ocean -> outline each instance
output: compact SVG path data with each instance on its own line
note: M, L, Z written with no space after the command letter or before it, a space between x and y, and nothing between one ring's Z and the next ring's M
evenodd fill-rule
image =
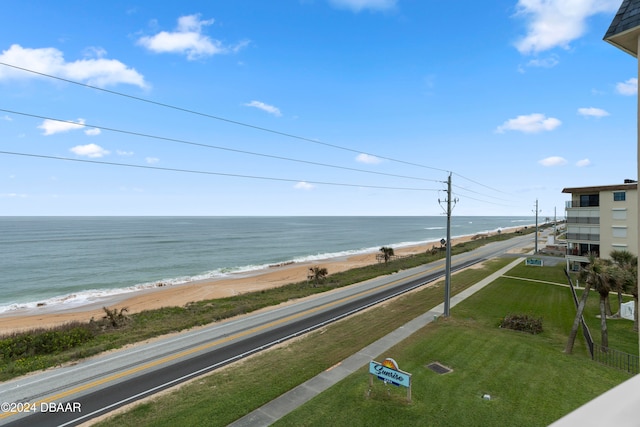
M63 305L71 307L91 303L102 297L130 292L163 284L174 285L194 281L257 272L275 264L319 260L377 251L382 246L401 247L439 241L446 236L446 219L445 215L425 217L0 217L0 314L41 305L52 306ZM535 217L454 217L451 222L451 237L464 236L506 228L535 225Z

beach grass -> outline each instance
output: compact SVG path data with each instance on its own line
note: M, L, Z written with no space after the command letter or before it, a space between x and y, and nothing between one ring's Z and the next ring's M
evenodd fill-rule
M575 312L568 288L539 282L524 282L520 279L501 278L452 309L452 317L432 323L381 356L394 358L403 370L412 373L412 402L406 400L406 389L397 389L376 380L370 390L368 369L363 368L276 423L283 426L342 425L346 426L385 425L499 425L544 426L627 379L630 374L598 364L590 359L583 339L579 338L572 356L564 354L563 349ZM399 297L380 306L328 326L287 344L259 354L157 397L101 422L100 426L173 425L194 425L223 426L239 418L330 367L441 302L443 285L440 281L433 286ZM543 332L535 335L498 328L500 318L511 312L523 312L543 319ZM481 269L468 269L452 276L453 294L475 283L512 260L504 258L487 262ZM555 278L566 284L561 266L538 268L515 267L509 274L539 280ZM627 321L611 338L616 343L638 338L631 330L631 322ZM425 367L431 362L438 362L452 369L451 373L438 375ZM592 318L597 315L597 295L592 296L585 317Z
M83 341L75 341L73 345L52 345L42 349L31 344L40 340L41 335L63 335L57 342L67 342L68 338L65 334L66 326L44 330L27 331L0 337L0 349L12 345L15 349L14 341L22 343L16 352L3 352L3 356L0 360L0 381L88 357L106 351L166 334L185 330L235 316L252 312L260 309L323 292L432 262L445 257L444 251L434 250L392 260L387 263L380 263L348 270L329 275L324 284L318 285L306 282L302 282L225 298L193 302L181 307L168 307L127 315L128 321L117 327L110 325L109 319L89 319L86 326L91 329L91 335ZM470 251L491 242L517 236L516 232L490 236L484 235L453 246L451 251L453 255Z

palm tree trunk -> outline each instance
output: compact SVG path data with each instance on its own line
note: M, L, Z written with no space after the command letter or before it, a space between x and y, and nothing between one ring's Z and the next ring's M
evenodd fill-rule
M615 317L620 318L621 316L621 310L623 302L622 293L622 292L619 288L617 292L618 300L618 309L617 313Z
M601 295L600 299L601 331L601 348L604 353L608 347L608 333L606 319L606 296Z
M638 299L636 296L634 299L634 325L633 330L634 332L638 332Z
M585 287L579 303L577 308L577 312L574 321L564 352L568 354L572 353L573 348L582 317L588 296L591 286L590 281L585 281Z
M609 293L607 293L605 297L605 302L604 300L605 308L605 312L607 316L611 316L613 314L611 309L611 305L609 295Z

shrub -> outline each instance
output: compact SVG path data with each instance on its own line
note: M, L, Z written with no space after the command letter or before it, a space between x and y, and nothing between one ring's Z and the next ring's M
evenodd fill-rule
M110 309L106 307L102 307L105 314L100 321L96 321L93 317L90 321L90 324L95 327L98 327L104 330L109 328L113 329L117 329L122 327L126 325L130 322L131 318L125 314L128 312L128 308L124 307L119 310L116 308Z
M83 324L78 322L74 322L54 328L48 329L41 329L20 333L16 333L6 336L0 337L0 353L5 361L15 360L36 355L52 354L73 348L91 340L95 337L95 330L87 324Z
M519 331L526 332L533 334L538 334L543 331L542 324L542 318L534 318L527 315L509 314L503 318L500 324L500 328L506 328Z

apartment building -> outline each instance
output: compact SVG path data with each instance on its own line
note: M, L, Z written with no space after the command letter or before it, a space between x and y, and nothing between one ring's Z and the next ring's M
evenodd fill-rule
M614 250L626 250L634 254L638 255L638 202L637 181L631 180L625 180L623 184L570 188L565 188L561 192L571 194L571 201L566 202L567 244L567 268L575 270L582 263L587 262L591 253L602 258L609 258L609 254Z

